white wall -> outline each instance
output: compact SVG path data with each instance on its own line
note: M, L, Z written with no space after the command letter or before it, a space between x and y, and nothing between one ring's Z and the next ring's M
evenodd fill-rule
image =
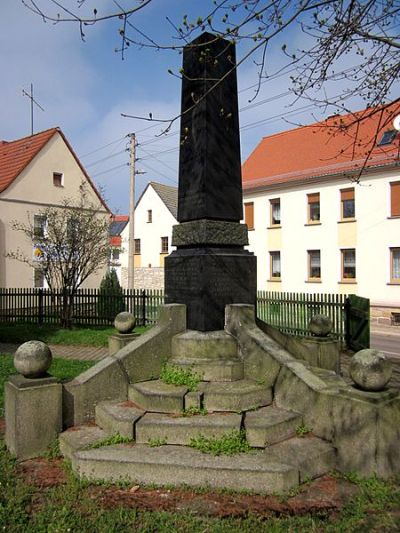
M135 212L135 220L134 237L141 240L141 254L135 256L135 268L156 268L164 266L164 259L167 254L161 254L161 237L168 237L168 242L169 246L168 253L170 253L176 248L171 246L172 226L178 223L169 210L151 185L149 185L136 207ZM120 256L120 260L122 272L127 272L128 265L129 235L129 222L121 233L121 246L123 251ZM148 223L148 210L152 210L152 222ZM122 282L126 284L126 276L122 275Z
M16 220L24 223L28 223L28 216L33 222L33 216L46 207L61 205L63 198L77 197L82 179L86 180L85 176L62 138L57 132L31 162L0 196L0 286L12 288L28 288L33 287L34 277L33 268L21 262L3 257L9 251L16 251L19 247L26 256L31 257L32 251L32 245L23 234L12 229L11 222ZM96 216L103 216L109 219L109 214L101 203L95 192L88 185L87 189L91 202L98 207L99 212ZM107 267L89 277L83 287L98 287ZM53 172L59 172L64 174L64 187L53 186Z
M249 249L257 254L258 280L258 288L268 290L317 293L353 293L370 298L372 304L400 305L400 285L390 285L390 247L400 247L400 218L390 219L390 182L400 180L400 172L391 171L362 177L360 184L354 184L344 178L294 187L277 189L254 193L244 191L244 202L254 202L254 230L249 232ZM356 214L354 222L338 223L341 217L340 208L340 189L353 186L355 190L355 206ZM341 248L356 248L356 283L341 283ZM307 194L320 192L321 225L307 225ZM308 261L307 250L321 250L321 283L308 281ZM281 282L269 282L269 251L281 251ZM281 198L281 228L268 229L270 218L270 199Z

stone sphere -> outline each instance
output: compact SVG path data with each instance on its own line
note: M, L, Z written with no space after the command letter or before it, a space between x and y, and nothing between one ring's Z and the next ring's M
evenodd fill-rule
M379 391L383 390L391 378L392 372L392 365L390 361L386 359L385 355L380 351L373 349L365 349L358 352L352 357L350 365L350 375L355 384L365 391Z
M19 373L28 378L36 378L44 376L52 363L52 354L50 349L44 342L33 340L24 343L16 350L14 358L14 365L18 373Z
M333 328L333 324L330 318L326 316L321 314L317 314L312 317L309 323L309 329L312 334L319 337L323 337L328 336L331 332Z
M124 334L131 333L136 325L136 320L133 314L126 312L120 312L116 317L114 321L114 325L118 332Z

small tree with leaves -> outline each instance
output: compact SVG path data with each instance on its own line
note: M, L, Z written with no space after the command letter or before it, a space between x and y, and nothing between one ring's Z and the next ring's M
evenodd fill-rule
M125 309L123 294L115 269L112 269L106 273L101 282L99 292L97 308L98 317L109 319L110 321L114 320L116 315Z
M40 228L30 216L27 222L13 221L12 228L16 231L22 232L32 245L34 252L28 255L25 251L20 249L8 251L7 256L27 264L33 268L41 270L50 289L59 291L61 300L60 311L60 326L65 327L71 327L72 314L74 299L79 288L89 276L96 273L107 265L110 257L109 232L109 219L100 212L98 204L93 203L88 195L87 186L83 181L80 187L80 194L78 198L64 198L59 207L50 206L41 209L34 218L41 221Z

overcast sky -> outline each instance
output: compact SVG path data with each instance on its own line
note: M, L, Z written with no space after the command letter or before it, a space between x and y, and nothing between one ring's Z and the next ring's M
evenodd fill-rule
M114 212L127 213L129 204L128 133L135 132L137 136L137 169L145 173L137 176L137 197L150 180L177 186L177 170L179 139L177 123L173 126L169 135L160 137L161 125L121 117L121 113L169 119L179 113L180 99L180 80L168 73L168 69L179 70L181 57L173 52L130 48L123 59L114 50L120 46L118 31L121 21L104 23L85 28L86 42L81 41L78 25L45 23L23 6L21 0L1 0L0 15L0 64L2 75L0 87L0 139L11 140L31 135L30 100L22 94L23 88L29 93L31 82L34 87L34 97L44 110L34 109L34 132L57 126L61 128L94 182L104 190L106 201ZM308 124L325 117L324 112L308 107L302 111L307 102L293 102L293 97L279 95L287 91L289 84L288 78L283 76L264 84L254 106L249 106L249 100L253 95L257 69L253 62L246 62L238 71L242 156L243 162L264 136L295 127L294 123ZM171 42L174 31L166 16L179 26L183 14L182 5L188 14L198 15L199 6L211 5L210 0L164 0L153 2L130 20L138 27L157 38L158 42ZM271 68L281 62L280 43L271 49ZM301 46L304 37L299 30L293 30L290 39L292 44ZM103 0L89 4L97 7L114 9L112 0ZM68 0L68 5L75 5L75 0ZM239 48L237 54L239 58L244 51ZM45 7L48 0L42 2Z

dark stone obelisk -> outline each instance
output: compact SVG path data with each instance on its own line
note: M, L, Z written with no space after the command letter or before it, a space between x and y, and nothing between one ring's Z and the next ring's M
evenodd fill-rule
M244 245L248 244L247 227L239 222L243 217L237 87L235 61L235 48L232 43L209 33L204 33L184 48L181 119L181 140L179 169L178 214L179 225L174 226L172 242L178 249L165 259L165 303L186 303L188 329L210 331L223 329L225 306L230 303L256 304L256 257L244 249Z

